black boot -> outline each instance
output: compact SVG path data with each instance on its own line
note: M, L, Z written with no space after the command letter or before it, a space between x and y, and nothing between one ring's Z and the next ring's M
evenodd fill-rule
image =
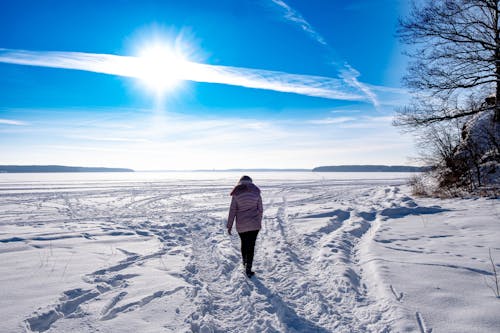
M247 264L246 268L245 272L246 272L247 277L250 278L256 273L251 270L251 266L248 266Z

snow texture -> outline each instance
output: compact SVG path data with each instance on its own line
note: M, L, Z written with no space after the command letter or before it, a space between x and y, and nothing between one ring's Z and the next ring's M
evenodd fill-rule
M239 251L239 237L227 235L225 228L231 188L241 175L234 173L203 173L139 173L135 174L22 175L0 174L0 236L1 280L0 303L1 332L400 332L497 332L500 325L500 301L488 286L494 279L488 253L490 248L498 270L500 259L499 205L496 199L441 200L411 198L402 174L280 173L259 173L251 175L262 190L265 211L262 230L257 241L254 268L257 274L249 280L243 273Z

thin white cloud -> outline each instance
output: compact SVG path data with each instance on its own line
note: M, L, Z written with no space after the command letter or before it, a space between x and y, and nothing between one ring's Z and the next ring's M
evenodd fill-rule
M270 0L275 4L281 8L285 19L295 24L296 24L312 38L324 46L329 47L327 43L323 37L306 21L300 13L289 6L288 4L281 0Z
M393 128L392 124L393 116L377 116L373 117L369 116L363 116L355 121L343 124L342 123L342 127L348 129L380 129L381 131L385 130L384 128Z
M0 117L0 124L9 125L20 126L24 126L29 125L25 122L16 120L8 119L1 119Z
M308 123L312 124L321 125L340 124L353 121L357 118L347 117L340 117L334 118L328 117L328 118L312 120L308 121Z
M347 84L343 80L318 76L291 74L283 72L225 66L210 65L186 61L182 63L183 71L175 70L178 79L191 81L224 84L259 89L269 90L331 99L356 101L367 100L363 93L359 87ZM6 49L0 49L0 62L23 65L81 70L127 77L143 78L144 60L138 57L88 53L68 52L31 51ZM171 75L168 65L166 66L162 75ZM172 67L179 66L176 62Z
M367 164L404 163L403 157L412 153L411 139L406 139L390 124L391 116L344 116L321 119L269 120L254 118L242 118L235 115L249 112L232 111L233 117L184 114L168 112L160 117L153 113L139 113L130 118L125 110L111 109L98 113L91 111L78 113L78 121L60 116L57 120L37 121L37 126L25 133L21 142L15 137L5 137L13 143L3 148L3 162L78 165L99 165L129 167L139 170L182 169L213 169L267 167L273 168L302 167L306 168L331 164ZM120 119L123 126L116 127L116 119ZM46 138L40 142L40 137Z
M81 140L88 141L101 141L106 142L137 143L145 143L150 142L149 140L145 139L138 138L118 137L108 137L104 136L98 137L85 136L81 135L80 136L76 135L68 135L67 137L71 139Z
M366 95L370 100L374 106L378 109L380 105L380 103L377 96L369 86L360 82L358 78L360 75L359 71L355 70L354 68L347 64L346 63L345 69L340 72L345 82L359 89L366 94Z
M410 92L407 90L402 88L398 88L383 86L378 86L366 84L362 84L366 87L369 88L372 92L376 93L377 99L381 106L387 106L394 107L404 105L408 103L411 97Z
M321 119L315 119L307 121L307 123L315 125L336 125L335 128L354 129L381 128L385 126L392 126L391 124L394 116L361 116L359 117L328 117Z
M351 109L344 107L343 107L339 109L334 109L329 111L329 113L334 114L352 114L361 113L364 111L360 109L356 107L356 108Z
M312 38L322 45L332 54L332 50L330 46L323 37L323 36L316 31L309 22L306 21L301 14L282 0L270 0L282 9L284 18L290 22L297 25ZM372 87L363 83L358 80L360 73L347 63L340 69L340 73L345 83L354 88L358 89L369 99L376 109L380 108L380 103L377 96Z
M365 116L362 118L368 121L382 123L386 123L390 124L393 120L393 115L389 115L385 116Z

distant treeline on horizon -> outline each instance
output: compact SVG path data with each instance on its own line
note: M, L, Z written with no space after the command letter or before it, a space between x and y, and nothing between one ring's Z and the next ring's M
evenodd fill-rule
M313 172L421 172L425 171L429 169L429 167L402 166L397 166L375 165L339 165L337 166L323 166L312 169Z
M77 167L54 165L32 165L28 166L12 165L0 165L0 173L54 173L61 172L59 173L70 172L134 172L134 170L125 168L117 168L95 167Z
M219 170L215 169L209 170L190 170L194 172L422 172L430 169L427 167L403 166L369 165L339 165L337 166L323 166L310 169L266 169L262 168L256 169L231 169ZM14 165L0 165L0 173L37 173L92 172L135 172L135 170L127 168L88 167L78 167L54 165L32 165L28 166ZM166 171L174 171L172 170L157 170L157 172Z

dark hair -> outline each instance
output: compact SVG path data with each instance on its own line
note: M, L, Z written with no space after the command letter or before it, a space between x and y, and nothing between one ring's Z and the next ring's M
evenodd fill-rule
M245 175L240 178L240 179L238 183L233 189L230 194L230 195L234 195L243 192L251 190L252 191L258 191L260 194L260 190L254 185L252 180L249 176Z
M242 181L247 181L252 182L252 180L249 176L245 175L241 177L239 181L241 182Z

